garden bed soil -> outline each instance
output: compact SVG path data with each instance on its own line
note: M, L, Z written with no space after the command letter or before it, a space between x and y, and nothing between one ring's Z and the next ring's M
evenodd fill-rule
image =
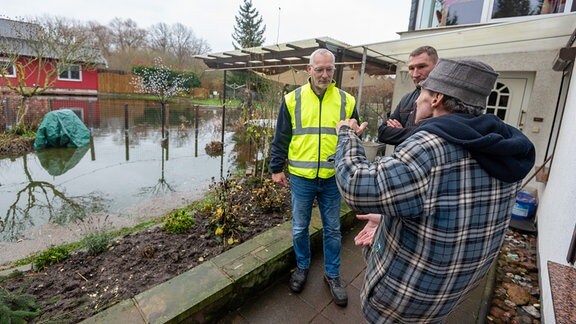
M76 252L63 262L48 267L38 272L25 272L9 278L0 279L0 288L33 295L41 309L41 314L29 322L34 323L46 322L75 323L90 317L120 301L128 299L174 277L267 230L289 220L289 194L285 194L285 205L280 207L278 212L265 213L254 210L246 212L240 221L243 225L243 230L236 232L237 243L229 245L207 231L214 216L197 214L193 228L184 234L171 234L158 226L119 238L114 239L106 251L96 256L91 256L85 251ZM250 206L250 197L237 196L242 192L246 195L254 195L250 190L240 190L235 193L235 199Z

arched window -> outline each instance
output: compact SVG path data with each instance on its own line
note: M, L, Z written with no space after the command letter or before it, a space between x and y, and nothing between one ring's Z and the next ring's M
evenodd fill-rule
M500 82L496 82L494 87L492 91L487 100L486 113L494 114L503 120L506 120L506 117L509 110L510 100L510 91L509 87L505 84Z

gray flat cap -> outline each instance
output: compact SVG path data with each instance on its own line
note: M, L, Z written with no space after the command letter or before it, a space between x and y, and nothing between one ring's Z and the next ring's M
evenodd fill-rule
M471 60L457 60L440 59L438 63L425 80L420 83L421 87L432 91L450 96L460 100L466 104L479 107L485 107L486 103L486 98L490 94L498 75L491 66L479 61Z

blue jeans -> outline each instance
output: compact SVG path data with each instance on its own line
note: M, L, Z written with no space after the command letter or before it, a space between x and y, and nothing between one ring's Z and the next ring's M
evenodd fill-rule
M317 199L321 216L323 227L323 241L324 263L325 271L328 277L333 278L339 277L340 267L341 234L340 227L340 194L334 177L327 179L309 179L292 175L290 177L293 228L292 226L294 251L298 268L307 270L310 266L311 258L309 227L312 208L314 200Z

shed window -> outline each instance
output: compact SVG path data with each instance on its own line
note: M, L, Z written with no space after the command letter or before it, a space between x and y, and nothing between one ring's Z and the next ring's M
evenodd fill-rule
M62 66L58 69L60 70L59 77L60 80L74 80L81 81L81 66L78 64L72 64L68 65Z
M4 58L0 58L0 65L1 73L6 77L16 77L16 70L14 64L8 59Z

